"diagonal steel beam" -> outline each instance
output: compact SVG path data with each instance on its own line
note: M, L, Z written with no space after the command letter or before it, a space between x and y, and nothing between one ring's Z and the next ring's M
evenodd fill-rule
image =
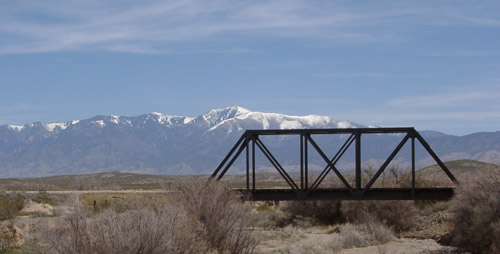
M230 151L219 165L212 175L211 174L211 178L215 178L215 177L224 165L234 152L240 144L244 139L245 138L245 134L243 134L232 148Z
M329 159L324 153L321 149L316 143L309 135L305 135L306 139L308 139L313 146L320 155L325 161L328 165L336 174L346 187L346 188L352 192L352 188L335 166L333 165Z
M419 133L415 131L415 135L416 137L422 145L441 168L453 182L453 183L458 184L460 183L458 181L446 166L435 153L431 148L430 146L423 138Z
M224 175L227 171L232 165L234 162L239 156L242 152L246 146L246 142L243 142L240 147L240 148L235 155L228 164L217 178L217 180L220 180Z
M273 165L281 175L294 190L295 190L299 189L295 182L293 180L283 168L272 154L263 143L259 138L256 139L256 143L259 148Z
M354 141L354 136L352 133L351 135L342 146L331 160L332 165L336 165L336 164ZM329 173L331 169L329 165L327 165L323 171L321 173L316 179L311 186L311 190L315 190L321 183L328 174Z
M411 136L409 132L402 140L399 144L391 154L380 168L365 187L362 192L364 192L370 188L380 175L385 169L405 144Z

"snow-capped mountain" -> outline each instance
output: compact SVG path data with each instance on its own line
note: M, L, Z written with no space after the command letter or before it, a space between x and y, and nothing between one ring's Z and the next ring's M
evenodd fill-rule
M221 109L215 109L197 117L168 115L155 112L132 117L110 115L106 116L96 116L89 119L69 121L62 123L33 123L22 125L0 125L0 177L31 177L61 174L87 173L109 171L142 172L160 174L184 174L211 173L237 139L247 129L285 129L308 128L357 128L366 126L348 121L340 121L332 117L315 115L301 116L291 116L282 114L256 112L237 106L232 106ZM500 163L500 133L481 133L460 137L452 136L434 132L423 132L435 150L445 159L476 159ZM284 165L296 165L296 140L291 137L271 138L269 146L283 162ZM370 137L369 139L385 144L382 148L368 145L364 149L365 160L386 158L387 151L399 141L398 136L388 138ZM342 142L342 136L317 140L327 150L332 150ZM311 161L322 165L321 160L311 156ZM482 138L478 142L476 136Z

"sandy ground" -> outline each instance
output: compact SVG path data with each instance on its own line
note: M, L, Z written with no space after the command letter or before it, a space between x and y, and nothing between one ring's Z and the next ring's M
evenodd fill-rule
M376 253L393 254L401 253L414 254L447 253L452 248L439 245L435 240L427 239L410 239L404 238L395 240L381 245L359 248L355 248L339 250L333 241L335 233L320 232L316 229L308 229L286 228L282 230L272 231L262 231L260 235L264 238L262 242L258 247L258 253L267 254L275 253L292 254L321 254L325 253L362 254Z
M21 213L37 213L42 214L46 216L50 216L54 214L54 207L48 204L41 204L31 201L29 201L21 211Z

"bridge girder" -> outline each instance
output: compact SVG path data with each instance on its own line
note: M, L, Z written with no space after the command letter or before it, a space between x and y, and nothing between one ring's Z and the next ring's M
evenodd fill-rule
M404 128L354 128L332 129L298 129L276 130L246 130L210 177L213 179L220 180L241 154L245 151L246 189L239 189L244 200L387 200L444 200L453 197L453 188L417 188L415 181L415 141L419 142L454 184L458 184L457 180L420 134L412 127ZM404 137L381 166L370 179L366 185L362 187L361 174L361 136L365 134L399 134L404 134ZM269 136L272 135L296 135L300 137L300 179L296 183L261 140L259 136ZM401 149L409 140L411 144L411 188L372 188L373 185ZM255 159L256 147L260 150L285 181L290 188L274 189L262 189L256 188L256 163ZM350 135L332 159L328 157L311 136L317 134L346 134ZM355 185L352 187L335 165L354 142L355 146ZM309 148L314 149L327 164L325 168L313 182L309 183ZM333 171L345 188L326 189L318 187L328 174Z

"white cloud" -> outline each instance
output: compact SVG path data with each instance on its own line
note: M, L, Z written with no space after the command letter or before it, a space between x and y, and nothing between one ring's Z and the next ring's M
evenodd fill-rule
M436 11L413 6L395 6L388 3L360 6L342 6L330 2L292 1L248 1L238 2L222 0L216 1L191 0L187 1L106 1L90 0L84 1L75 0L71 1L11 1L3 4L0 13L0 38L0 54L92 50L104 50L143 53L168 53L184 44L208 41L229 40L239 36L264 37L289 37L307 39L321 38L336 41L349 41L364 42L395 38L386 26L396 23L424 23L443 19L452 22L457 20L477 25L494 25L498 22L492 18L486 18L475 15L464 15L461 10L454 10L446 15L441 15Z

